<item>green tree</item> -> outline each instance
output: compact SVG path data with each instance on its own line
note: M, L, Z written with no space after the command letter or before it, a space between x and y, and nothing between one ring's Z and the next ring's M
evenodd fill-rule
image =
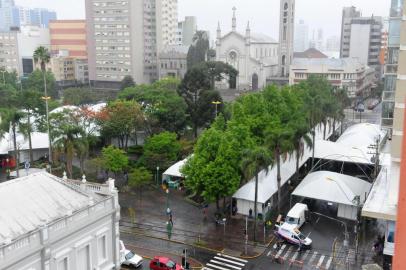
M149 134L159 133L165 130L179 134L181 135L186 125L186 104L182 97L181 98L175 90L179 83L177 79L166 78L149 85L138 85L138 86L126 89L119 94L119 98L130 100L134 100L141 104L146 115L146 129Z
M128 186L133 189L138 189L139 191L139 196L141 199L142 195L142 189L147 185L151 183L152 179L152 174L149 170L144 167L140 167L132 170L128 177Z
M133 76L127 75L122 79L121 83L120 88L121 91L129 87L134 87L135 85L135 83L132 77Z
M128 165L128 157L124 151L115 147L111 145L102 149L102 161L103 167L109 171L114 173L116 177L117 173L118 173L123 171Z
M268 167L272 162L272 158L269 152L266 148L262 147L256 147L252 149L246 149L243 153L243 159L241 162L241 168L245 175L246 179L249 179L254 176L255 178L255 184L254 207L254 242L256 241L257 223L257 217L258 187L258 176L261 171L264 170L268 173Z
M194 67L195 65L199 64L208 60L208 52L210 47L209 40L209 39L206 32L204 31L197 31L193 37L192 44L189 48L187 56L187 68L190 69Z
M63 91L63 104L68 105L76 105L76 106L94 103L96 100L91 92L92 91L88 88L84 88L70 87L72 88L68 88Z
M166 132L162 132L151 137L147 139L144 148L144 158L147 166L151 171L158 166L163 169L167 168L171 165L178 160L181 147L179 142L175 133Z
M140 105L136 102L132 100L130 101L117 100L110 103L97 116L102 129L102 133L105 137L110 138L117 138L119 143L119 147L127 150L128 146L128 142L130 138L135 132L139 130L143 127L144 119L144 115Z
M44 97L44 74L41 70L37 69L36 69L28 76L29 77L22 82L23 89L27 89L37 91L43 95ZM46 72L45 73L45 83L47 87L47 94L53 98L55 99L57 97L56 84L54 75L49 71L48 71Z

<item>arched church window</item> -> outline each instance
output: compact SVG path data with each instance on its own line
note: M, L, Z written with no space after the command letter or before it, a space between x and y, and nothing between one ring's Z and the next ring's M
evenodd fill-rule
M285 42L286 38L286 30L287 30L285 25L284 27L283 25L283 39Z
M285 2L284 6L284 10L287 10L288 8L288 3Z
M282 57L282 65L285 65L286 60L286 56L284 54Z
M237 55L235 51L231 51L229 54L229 57L231 61L235 61L237 59Z

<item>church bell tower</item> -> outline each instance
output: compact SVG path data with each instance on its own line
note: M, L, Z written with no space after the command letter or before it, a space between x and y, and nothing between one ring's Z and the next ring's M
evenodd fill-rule
M289 69L293 59L293 52L294 30L295 2L295 0L280 0L280 14L279 45L279 76L284 77L289 77Z

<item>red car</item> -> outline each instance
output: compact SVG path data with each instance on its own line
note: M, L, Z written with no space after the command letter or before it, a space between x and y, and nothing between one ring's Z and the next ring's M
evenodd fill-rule
M157 256L152 260L151 261L149 266L151 270L183 270L184 268L180 265L176 263L172 260L171 259L166 257Z

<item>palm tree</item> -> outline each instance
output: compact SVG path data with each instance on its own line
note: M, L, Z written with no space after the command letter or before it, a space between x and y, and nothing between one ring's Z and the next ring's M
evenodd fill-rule
M46 72L46 64L50 62L50 54L47 48L40 46L34 51L33 58L35 63L40 63L41 71L43 72L44 88L44 98L46 106L46 114L47 128L49 140L49 154L48 158L50 165L52 162L52 149L50 133L49 120L49 116L48 99L49 99L47 91Z
M246 149L243 153L243 159L241 162L241 168L245 175L246 179L248 179L255 175L255 187L254 210L254 242L256 241L257 223L257 211L258 189L258 176L261 170L266 170L268 173L268 168L272 161L271 155L267 149L263 147L256 147L253 149Z
M313 147L313 143L312 139L309 135L310 129L307 122L297 121L295 124L294 128L293 141L294 146L296 155L296 180L299 181L299 162L304 152L304 144L305 144L309 147Z
M288 153L293 151L295 146L294 143L294 130L290 124L283 124L277 119L265 132L265 144L270 150L272 152L276 162L277 170L277 175L278 197L278 211L280 214L281 208L281 154Z

